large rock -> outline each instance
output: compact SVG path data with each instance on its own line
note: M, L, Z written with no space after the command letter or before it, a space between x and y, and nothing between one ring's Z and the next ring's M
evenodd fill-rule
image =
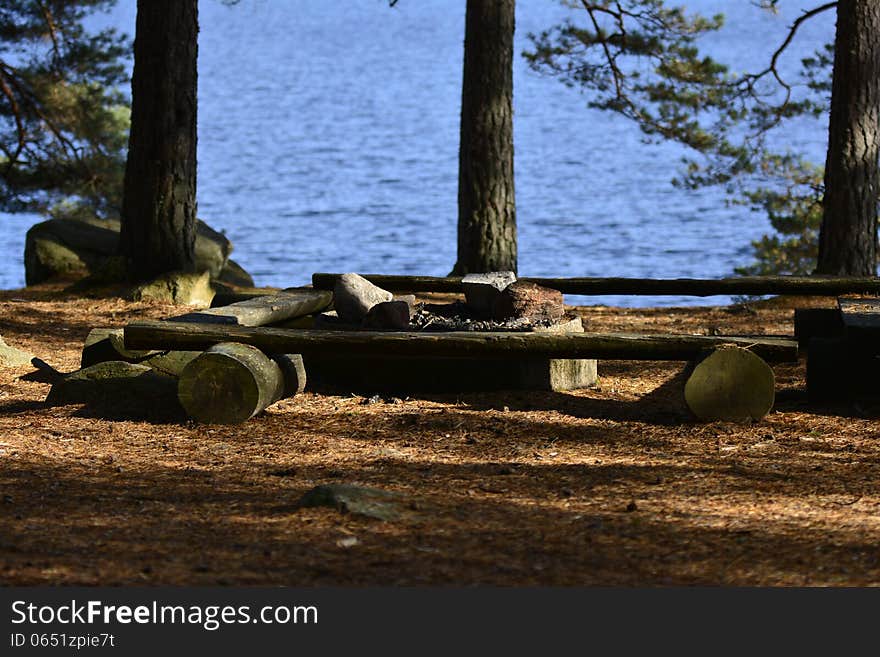
M563 294L557 290L540 286L529 282L518 281L506 287L498 296L493 307L493 318L499 321L505 321L513 319L526 319L532 322L538 322L548 320L554 322L559 321L565 315Z
M29 364L34 357L31 353L21 350L6 344L2 337L0 337L0 366L7 367L17 367Z
M392 301L393 297L392 293L382 289L355 273L346 273L339 277L334 288L334 306L339 318L345 322L358 323L362 322L372 307L380 303Z
M210 307L214 292L208 271L198 273L173 272L163 275L151 281L138 286L131 292L131 301L149 301L206 308Z
M26 283L31 286L53 278L76 278L88 275L115 273L119 271L117 252L121 222L114 220L51 219L32 226L27 233L24 254ZM225 276L237 285L250 279L247 273L234 263L227 267L232 244L225 236L199 220L196 227L195 255L197 270L210 272L212 278Z
M514 273L510 271L496 272L470 274L463 277L462 284L467 305L472 312L479 317L490 318L501 291L517 280Z

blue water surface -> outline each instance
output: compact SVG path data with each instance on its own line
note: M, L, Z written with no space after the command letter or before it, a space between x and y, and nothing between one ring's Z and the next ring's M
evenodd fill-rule
M198 216L228 235L235 245L233 257L254 275L258 285L292 286L309 283L312 271L446 275L455 261L458 140L464 18L464 0L402 0L391 10L383 0L244 0L231 6L216 0L200 2ZM672 144L646 144L638 128L619 117L588 109L585 95L530 71L520 56L515 65L515 159L520 275L541 276L722 277L750 261L749 242L770 230L765 216L740 206L729 206L721 189L686 191L670 185L687 151ZM759 70L807 2L785 1L778 16L757 9L752 2L689 1L689 10L728 14L727 26L705 45L738 70ZM24 285L22 254L25 231L38 217L6 217L4 221L0 289ZM527 33L544 30L572 12L553 0L518 0L516 51L528 48ZM795 71L800 60L833 36L833 11L806 24L781 62L785 70ZM800 121L776 137L779 146L806 152L817 162L823 161L827 127L821 122ZM568 297L570 303L602 303L635 306L726 302L725 298ZM94 22L134 31L135 0L121 0L111 14Z

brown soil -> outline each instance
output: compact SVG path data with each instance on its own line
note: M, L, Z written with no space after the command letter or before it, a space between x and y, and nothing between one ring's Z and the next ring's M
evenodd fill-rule
M114 408L45 405L49 385L29 367L0 370L0 584L521 585L868 585L880 583L880 406L865 402L816 409L805 402L803 364L776 366L778 398L775 412L756 425L698 424L688 420L673 388L658 389L682 368L677 363L601 362L599 388L571 393L504 393L435 396L369 403L361 396L305 394L277 404L243 426L195 426L168 408L152 408L148 400L121 401ZM112 299L72 297L55 286L0 293L0 336L63 371L77 369L82 342L91 326L122 326L129 320L178 314L181 309ZM792 302L780 299L751 307L655 309L577 308L591 330L791 335ZM412 499L413 512L400 522L385 523L324 508L295 509L294 504L311 486L331 482L360 484L400 492ZM810 305L831 305L831 299L817 299Z

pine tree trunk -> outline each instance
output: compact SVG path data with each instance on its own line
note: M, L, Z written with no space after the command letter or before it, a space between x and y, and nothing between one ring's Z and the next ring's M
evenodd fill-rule
M128 157L125 174L120 245L121 254L128 260L130 276L135 280L147 280L169 271L192 271L195 265L194 250L196 210L196 142L198 0L138 0L132 91L132 110Z
M467 0L459 165L458 259L452 274L508 270L516 272L517 256L514 187L513 118L513 40L515 24L515 0Z
M880 169L877 164L880 151L880 4L875 0L838 0L837 21L828 150L826 163L824 213L821 229L817 273L835 275L876 275L877 251L877 205L880 198Z

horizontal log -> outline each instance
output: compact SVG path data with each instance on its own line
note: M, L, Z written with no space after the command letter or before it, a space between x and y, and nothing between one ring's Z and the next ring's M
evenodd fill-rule
M221 342L237 342L257 347L268 353L297 353L305 355L392 355L402 357L495 358L528 357L664 360L689 360L723 344L732 344L747 348L768 361L793 361L797 359L797 343L787 339L769 338L675 335L603 334L591 333L556 334L517 332L449 332L445 333L299 330L261 327L257 328L173 322L141 321L125 326L125 344L127 348L146 349L202 349Z
M211 323L254 327L284 321L325 310L332 304L333 297L331 292L323 290L301 290L250 298L226 306L216 307L172 318L168 321L203 323Z
M844 294L880 293L880 278L767 276L711 279L567 278L546 278L524 277L519 280L558 290L565 294L591 296L614 295L695 296L756 296L771 295L836 296ZM363 276L376 285L391 292L430 292L457 293L463 291L461 277L404 276L367 274ZM332 289L339 274L327 273L314 273L312 279L314 289Z

